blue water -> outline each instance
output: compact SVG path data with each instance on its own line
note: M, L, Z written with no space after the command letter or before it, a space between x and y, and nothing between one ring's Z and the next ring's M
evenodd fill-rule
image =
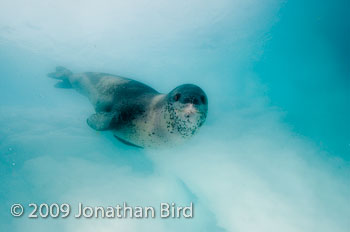
M173 2L136 0L127 2L110 0L78 2L34 0L30 2L15 0L0 3L0 204L0 219L1 231L246 231L320 231L345 232L350 230L350 83L350 35L349 4L346 0L326 1L281 1L277 0L257 1L179 1ZM86 125L86 118L94 111L88 100L74 91L53 88L55 81L45 76L59 64L76 72L97 71L117 74L141 81L164 93L183 83L195 83L206 91L209 101L209 112L207 120L200 132L183 146L164 150L142 150L124 145L114 139L111 133L94 131ZM107 206L126 202L131 205L156 206L162 201L186 205L192 201L195 206L195 216L191 219L77 219L28 219L28 206L23 217L16 218L10 215L10 206L15 203L68 203L75 207L79 201L86 204Z

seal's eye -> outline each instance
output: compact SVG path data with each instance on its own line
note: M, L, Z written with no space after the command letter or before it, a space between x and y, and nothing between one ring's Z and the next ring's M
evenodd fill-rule
M206 104L206 99L204 95L203 94L200 98L202 103L205 104Z
M178 93L174 96L174 100L177 101L180 99L181 95L182 94Z

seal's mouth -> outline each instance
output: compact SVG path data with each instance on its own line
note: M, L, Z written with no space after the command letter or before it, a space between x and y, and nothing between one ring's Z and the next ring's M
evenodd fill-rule
M187 104L186 105L183 110L184 115L186 118L190 118L190 117L199 113L199 110L193 105L195 104L189 103Z

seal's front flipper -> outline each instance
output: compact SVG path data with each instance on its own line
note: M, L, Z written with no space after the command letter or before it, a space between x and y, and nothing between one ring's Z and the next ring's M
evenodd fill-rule
M87 124L92 128L98 131L101 131L110 129L110 126L112 121L115 116L115 114L103 112L99 112L95 114L92 114L87 120Z
M115 135L113 136L121 142L129 146L131 146L139 148L143 148L143 147L136 145L127 141L123 139L118 137L118 136Z

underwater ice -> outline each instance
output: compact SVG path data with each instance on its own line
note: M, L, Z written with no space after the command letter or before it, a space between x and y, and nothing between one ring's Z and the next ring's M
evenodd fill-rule
M349 163L343 156L329 152L310 138L296 131L293 125L283 120L289 112L272 104L275 99L268 95L268 86L253 67L265 53L264 47L276 33L272 29L278 22L278 14L287 13L289 5L277 0L257 1L178 1L174 2L154 1L29 1L14 0L1 3L0 12L0 147L0 224L4 231L190 231L253 231L348 232L350 214ZM209 113L207 121L196 137L183 146L168 150L142 150L124 145L116 140L110 132L95 132L86 125L86 118L94 111L86 98L71 90L54 89L54 81L45 76L57 65L63 65L75 71L98 71L118 74L139 80L162 92L167 92L179 84L192 83L199 85L208 93ZM131 205L157 205L161 202L175 202L183 205L194 204L194 217L190 219L97 219L45 219L12 218L9 212L11 204L32 202L83 204L106 206L126 202Z

